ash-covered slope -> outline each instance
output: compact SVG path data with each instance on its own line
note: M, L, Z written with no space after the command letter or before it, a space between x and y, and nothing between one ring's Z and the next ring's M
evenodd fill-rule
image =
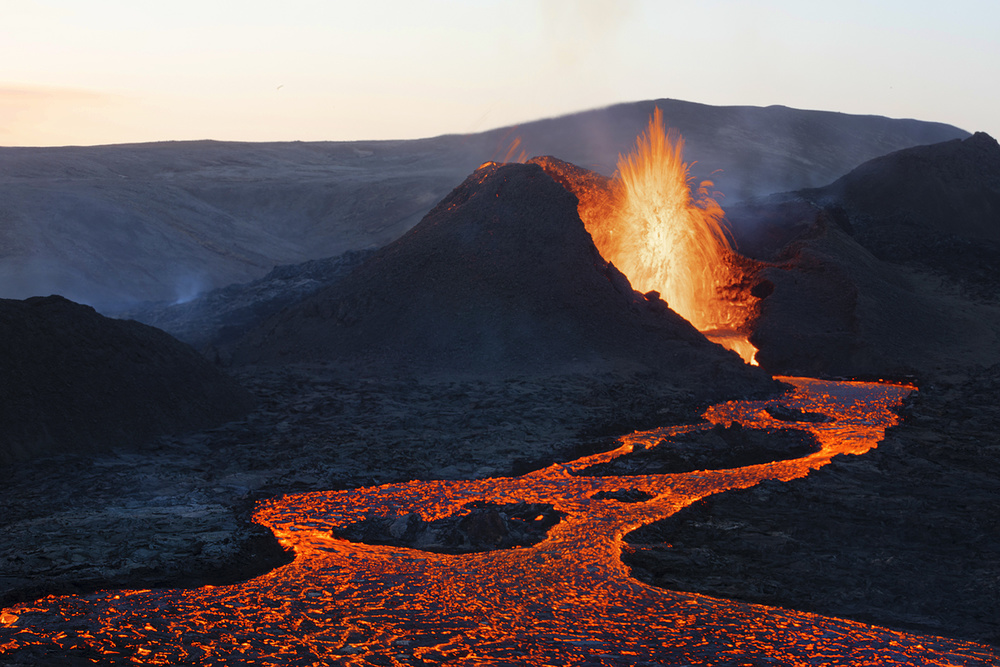
M619 105L480 133L407 141L243 143L202 141L59 148L0 148L0 297L15 298L57 293L113 313L143 301L176 301L200 292L262 277L273 267L384 245L410 228L484 159L502 159L516 137L531 155L551 154L610 176L619 153L627 151L658 105L668 124L682 132L695 179L711 178L729 201L826 183L868 159L902 148L967 136L967 132L944 124L772 107L720 107L664 99Z
M496 376L581 371L654 371L704 395L736 394L771 386L766 374L743 364L737 356L710 342L657 298L651 300L632 290L626 278L599 255L577 214L576 199L535 164L488 165L478 169L405 236L380 251L341 282L274 317L248 336L234 355L239 363L273 363L322 360L360 363L368 373L429 373Z
M209 428L241 416L253 408L254 398L187 346L159 330L135 322L107 319L90 308L56 296L32 298L24 301L0 300L0 338L3 342L0 371L0 464L60 451L93 451L140 444L157 435Z
M741 251L772 263L759 273L774 288L762 302L751 341L761 349L757 359L772 372L799 374L872 375L909 373L932 375L971 365L990 365L1000 360L1000 278L995 270L1000 264L1000 146L990 136L980 133L968 139L908 149L871 161L826 187L779 195L726 209Z

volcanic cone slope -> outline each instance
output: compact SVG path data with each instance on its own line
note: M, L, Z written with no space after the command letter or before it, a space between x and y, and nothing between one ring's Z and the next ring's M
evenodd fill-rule
M0 363L0 463L61 451L83 451L138 444L157 435L208 428L239 417L253 408L253 397L190 348L162 331L136 322L107 319L90 308L56 296L0 301L0 340L4 341Z
M516 374L591 371L652 371L677 380L705 395L729 387L729 393L768 387L767 375L742 363L737 356L709 342L658 298L649 299L633 290L625 277L599 255L577 213L577 199L534 164L488 164L475 171L405 236L386 247L342 281L274 317L245 338L235 357L238 362L264 363L330 360L362 362L367 372L507 376Z

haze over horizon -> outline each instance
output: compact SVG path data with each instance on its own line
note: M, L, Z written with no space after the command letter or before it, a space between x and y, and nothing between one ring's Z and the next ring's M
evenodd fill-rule
M715 105L775 105L942 122L1000 136L1000 90L994 84L1000 69L1000 44L992 28L1000 22L1000 6L982 1L841 3L833 13L828 6L779 0L757 3L710 0L693 5L681 3L541 0L343 3L293 0L277 6L258 0L241 3L238 13L224 3L182 0L170 4L97 0L83 5L63 0L35 0L6 7L0 38L0 146L53 146L205 139L248 141L410 139L453 133L469 133L625 102L665 97Z

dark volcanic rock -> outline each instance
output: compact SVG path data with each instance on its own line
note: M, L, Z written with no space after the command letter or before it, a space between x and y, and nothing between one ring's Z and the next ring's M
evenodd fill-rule
M116 446L139 444L157 435L208 428L244 415L253 406L254 398L191 349L165 333L142 324L105 318L90 308L55 296L32 298L24 301L0 300L0 340L5 341L0 366L0 463L59 451L107 449Z
M564 515L549 504L527 503L522 502L504 505L482 502L467 504L468 512L433 521L426 521L416 513L400 517L374 518L352 524L337 532L338 536L352 541L405 547L444 553L469 553L534 545L545 538L549 529L557 524Z
M907 408L905 423L888 431L886 440L865 456L842 456L805 478L786 483L767 482L753 488L710 496L666 519L628 534L632 551L624 556L637 578L663 587L804 610L920 632L1000 644L1000 519L996 510L1000 491L1000 410L995 399L1000 391L1000 365L987 370L925 386Z
M831 421L831 417L821 413L809 412L798 409L785 406L779 403L766 406L765 411L774 418L781 421L792 422L797 422L820 423Z
M873 160L827 187L778 196L729 208L727 212L740 248L769 263L758 268L758 283L768 287L760 303L750 340L759 348L758 361L771 372L791 374L869 375L946 374L955 366L990 365L1000 360L997 331L1000 326L1000 206L1000 145L982 133L965 140L909 149Z
M653 498L653 495L639 489L630 488L611 491L601 491L591 496L592 499L599 500L605 500L610 499L625 503L633 503L644 502Z
M992 321L998 316L990 308L976 314L976 306L960 299L940 281L905 267L882 262L821 214L811 235L786 246L784 260L775 266L764 266L758 276L772 286L771 294L760 301L750 340L759 348L757 359L769 371L782 374L851 376L868 375L906 375L945 371L955 363L984 363L994 354L988 343L995 336Z
M822 204L831 202L842 206L850 217L853 232L875 251L882 250L880 241L893 246L909 242L901 230L925 231L935 234L951 234L976 239L1000 241L1000 144L989 135L980 132L968 138L906 149L870 160L826 187L802 191L804 198Z
M772 386L765 374L742 363L736 355L714 345L657 299L650 299L632 290L626 278L598 254L577 213L575 198L536 165L488 165L476 171L403 238L381 250L346 279L273 318L243 341L234 358L244 363L331 360L363 363L368 373L430 372L476 376L586 371L655 371L702 395L763 390Z
M807 432L790 429L743 429L737 421L727 427L718 425L707 431L678 436L662 441L652 448L620 456L610 461L588 467L576 474L587 476L609 476L683 473L699 470L727 469L802 457L819 450L819 444Z
M915 260L933 262L933 246L949 238L959 238L992 244L1000 241L1000 144L986 133L977 133L969 138L904 149L868 161L826 186L773 195L727 206L726 213L740 251L747 256L768 260L797 234L808 230L817 209L828 209L837 224L880 259L895 261Z
M995 271L1000 259L1000 144L986 133L978 133L969 138L907 149L871 160L825 188L801 191L802 198L815 204L837 211L846 230L877 257L890 262L914 264L928 268L986 296L996 296L1000 283Z

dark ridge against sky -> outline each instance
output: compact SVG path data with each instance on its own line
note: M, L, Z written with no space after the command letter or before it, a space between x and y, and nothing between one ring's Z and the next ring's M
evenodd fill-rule
M1000 38L1000 4L991 0L802 2L794 0L676 2L660 0L457 0L405 1L249 0L235 4L218 0L89 0L28 0L5 5L0 31L0 146L33 146L199 139L256 141L398 139L473 132L621 102L667 97L717 105L780 105L944 122L1000 136Z

